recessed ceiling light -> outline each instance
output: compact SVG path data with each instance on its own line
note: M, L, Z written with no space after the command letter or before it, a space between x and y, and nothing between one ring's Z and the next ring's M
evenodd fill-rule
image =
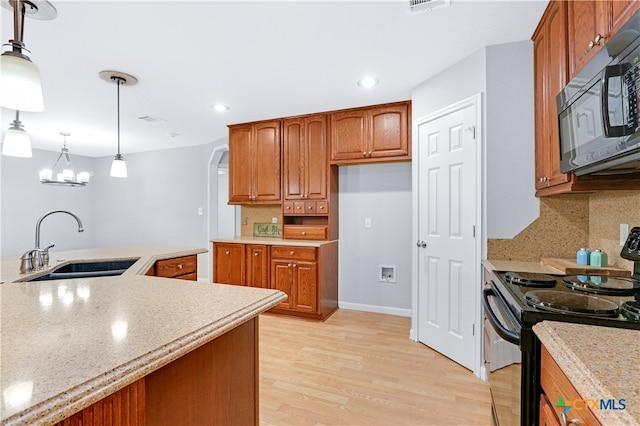
M379 82L379 80L371 77L366 77L360 80L359 80L357 84L362 87L365 88L370 88L376 86Z
M230 109L229 108L227 105L226 105L219 103L216 104L211 107L216 111L219 112L224 112Z

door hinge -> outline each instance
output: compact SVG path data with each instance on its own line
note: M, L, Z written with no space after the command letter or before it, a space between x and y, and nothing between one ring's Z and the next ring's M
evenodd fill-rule
M474 239L476 236L476 227L474 224L472 228L473 235Z
M472 132L472 136L475 141L476 137L476 126L474 125L464 129Z

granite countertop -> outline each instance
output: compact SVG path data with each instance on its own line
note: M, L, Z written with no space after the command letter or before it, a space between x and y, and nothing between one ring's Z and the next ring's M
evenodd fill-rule
M553 274L562 275L562 271L547 265L545 265L539 262L515 261L509 260L496 260L486 259L482 261L482 265L488 270L493 271L511 271L531 273Z
M640 330L635 330L550 321L544 321L533 326L534 332L569 379L582 398L598 400L602 399L625 400L626 410L593 410L594 414L603 425L640 425Z
M276 245L296 246L307 247L319 247L336 241L338 240L297 240L277 238L258 237L246 236L236 236L238 237L212 239L211 242L218 243L232 243L253 244Z
M155 260L187 255L207 251L202 249L155 248L143 246L85 250L51 254L53 264L62 257L67 261L84 259L141 258L122 276L28 282L10 282L24 277L17 273L16 258L3 259L3 282L0 288L1 341L0 346L1 395L0 420L3 425L26 424L52 424L65 418L223 334L287 298L281 291L155 277L143 275Z

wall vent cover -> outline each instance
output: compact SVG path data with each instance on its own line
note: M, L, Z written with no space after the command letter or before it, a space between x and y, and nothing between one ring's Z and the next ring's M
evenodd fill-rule
M450 6L450 0L409 0L409 9L410 13L431 11L432 10Z

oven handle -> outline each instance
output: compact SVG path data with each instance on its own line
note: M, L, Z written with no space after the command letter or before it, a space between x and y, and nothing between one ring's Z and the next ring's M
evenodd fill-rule
M499 321L489 304L488 297L497 297L493 288L488 287L483 290L482 304L487 317L497 334L505 340L516 345L520 346L521 338L519 334L508 329L503 325Z

